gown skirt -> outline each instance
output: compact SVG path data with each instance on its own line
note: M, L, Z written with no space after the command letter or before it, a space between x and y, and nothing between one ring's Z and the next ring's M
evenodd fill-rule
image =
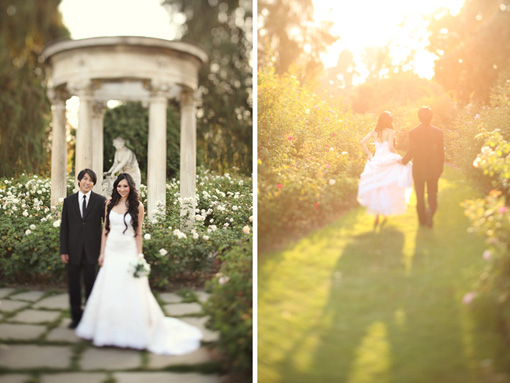
M110 216L111 229L106 241L104 262L98 274L92 291L86 304L83 316L76 330L78 336L92 341L95 346L113 346L125 348L144 349L156 354L171 355L179 355L191 352L199 348L202 335L199 329L175 318L166 317L151 291L147 277L135 278L129 264L137 259L137 248L131 221L131 217L128 213L125 217L128 228L124 233L126 227L124 223L124 215L111 211Z
M412 164L410 163L403 165L397 162L403 157L390 151L388 142L376 143L376 151L373 159L367 162L361 175L358 190L358 202L363 206L367 208L367 212L371 214L394 215L405 214L407 207L412 190Z

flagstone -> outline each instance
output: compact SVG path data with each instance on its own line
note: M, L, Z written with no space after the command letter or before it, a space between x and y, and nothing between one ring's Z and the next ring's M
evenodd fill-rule
M0 366L16 369L41 368L69 368L73 352L69 346L47 346L25 345L3 345L0 349Z
M21 308L26 307L27 307L29 303L25 302L18 301L6 300L5 299L0 302L0 311L9 312L15 311Z
M189 324L199 328L203 334L202 341L207 342L212 342L217 341L219 337L219 333L206 328L206 324L210 317L206 316L207 317L185 317L179 318L183 321Z
M85 351L82 355L80 362L79 362L82 370L89 370L100 369L109 370L132 369L141 367L141 352L136 350L113 348L105 348L103 349L95 347L91 347Z
M204 303L205 302L208 300L211 294L208 293L204 291L195 291L195 293L197 296L200 302Z
M177 303L175 304L168 304L164 306L165 309L168 315L173 316L179 316L193 314L197 314L201 313L202 309L201 305L197 303Z
M29 375L17 374L8 374L6 375L0 375L0 383L24 383L29 379Z
M46 331L46 327L39 325L13 324L3 323L0 326L0 339L5 340L23 340L36 339L42 334Z
M157 295L159 296L159 298L166 303L178 303L182 302L183 298L177 294L175 293L161 293Z
M13 295L10 296L10 299L14 300L18 300L27 301L33 302L41 298L45 293L46 292L38 291L29 291L27 292L20 293Z
M212 361L211 355L205 347L203 347L191 353L183 355L170 356L166 355L162 355L150 354L149 357L148 367L154 369L160 369L168 366L185 365L190 365L206 363Z
M50 331L47 335L45 339L48 341L54 341L71 342L76 343L81 341L81 338L78 337L73 329L71 329L67 328L67 324L66 323L66 327L57 327Z
M107 377L107 375L103 373L62 373L58 374L54 374L42 375L41 378L40 383L70 383L68 382L77 383L102 383Z
M28 323L37 323L52 322L56 320L61 314L60 312L35 310L31 309L27 309L18 313L18 314L13 317L9 318L9 321L23 322Z
M6 297L8 295L12 293L12 292L16 290L13 288L0 288L0 298Z
M59 309L68 309L69 307L69 298L68 294L64 293L66 294L61 294L52 296L45 298L39 302L38 302L32 307L36 308Z
M115 373L114 376L116 383L137 383L141 382L148 383L220 383L220 378L216 375L204 375L196 373L181 373L159 372L133 372L129 373Z

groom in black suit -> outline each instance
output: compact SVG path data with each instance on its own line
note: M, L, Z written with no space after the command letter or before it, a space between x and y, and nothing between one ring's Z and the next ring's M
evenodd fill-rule
M93 192L92 188L97 183L97 175L91 169L84 169L77 175L79 191L64 199L60 231L60 252L62 261L66 264L72 321L68 328L76 328L82 316L82 288L81 277L83 273L86 300L90 295L96 276L98 258L100 253L102 229L102 220L104 220L105 203L106 199L102 196Z
M409 147L408 151L401 161L405 165L413 158L413 174L414 184L417 201L417 211L420 226L427 226L431 228L433 225L433 216L437 209L438 180L443 171L444 159L444 145L443 134L441 130L430 125L431 123L433 114L430 108L424 107L418 111L418 116L421 124L409 132ZM425 184L427 188L427 192L428 208L425 204Z

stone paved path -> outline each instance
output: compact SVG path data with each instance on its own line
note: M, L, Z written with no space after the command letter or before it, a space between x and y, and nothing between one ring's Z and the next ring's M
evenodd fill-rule
M143 351L106 347L102 348L94 347L90 342L80 339L67 326L70 322L68 306L68 295L62 292L40 291L25 291L13 288L0 288L0 383L129 383L133 382L156 383L220 383L222 379L218 374L210 371L220 371L219 363L208 348L209 344L217 340L218 334L204 327L208 318L203 316L202 304L207 301L208 294L198 290L186 298L174 293L166 293L156 294L167 315L179 318L201 329L204 335L201 349L184 356L166 356L156 355Z

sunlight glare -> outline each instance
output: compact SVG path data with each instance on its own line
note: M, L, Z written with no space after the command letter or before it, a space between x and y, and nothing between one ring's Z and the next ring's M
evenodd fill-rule
M406 68L413 68L416 73L422 77L429 78L433 77L433 64L436 56L425 50L428 43L427 21L437 10L442 9L452 14L457 14L464 4L464 0L430 0L426 2L418 2L403 0L391 0L383 2L375 0L368 0L360 2L314 0L314 20L318 23L325 20L330 20L334 23L331 32L339 38L322 57L326 67L331 67L336 65L340 53L346 49L353 53L358 74L356 78L358 83L363 82L368 74L367 69L362 62L362 53L365 48L372 47L389 47L393 65L406 64L405 60L414 52L414 59Z

